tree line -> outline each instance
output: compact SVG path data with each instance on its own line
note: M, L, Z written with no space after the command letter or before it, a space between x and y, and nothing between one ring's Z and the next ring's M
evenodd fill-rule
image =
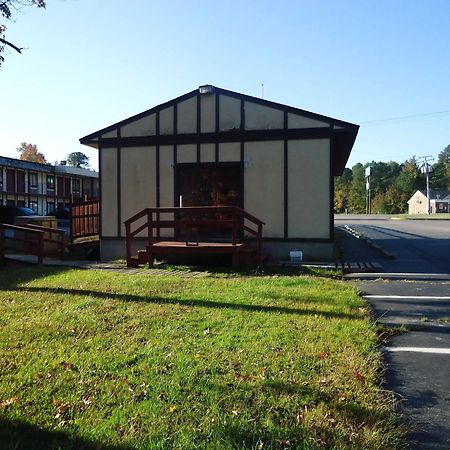
M22 142L18 148L16 149L19 155L19 159L26 161L34 162L44 164L49 164L44 154L38 150L37 146L34 144ZM73 152L68 154L65 161L67 165L82 168L89 168L89 158L84 153L80 152Z
M371 191L371 212L382 214L395 214L407 212L408 208L407 202L416 191L426 189L426 179L415 156L400 164L396 162L372 162L364 164L358 163L350 169L346 168L341 176L335 177L334 184L335 191L334 208L335 213L365 213L367 206L366 176L365 171L367 167L371 167L370 187ZM430 182L430 190L450 190L450 144L439 153L436 163L431 165Z

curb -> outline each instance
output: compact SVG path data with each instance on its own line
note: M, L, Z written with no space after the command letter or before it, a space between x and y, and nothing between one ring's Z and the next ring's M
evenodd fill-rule
M344 229L355 237L364 241L371 247L381 253L384 258L387 259L391 260L396 259L396 255L384 249L379 245L373 242L372 240L348 225L344 225Z

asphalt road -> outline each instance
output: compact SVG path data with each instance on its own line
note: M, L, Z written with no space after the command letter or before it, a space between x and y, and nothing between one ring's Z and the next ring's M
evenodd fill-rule
M386 362L385 387L395 393L404 422L410 431L408 435L411 449L418 450L450 450L450 221L439 220L413 221L395 221L386 216L349 216L335 216L335 225L341 227L346 224L367 237L376 244L396 256L392 261L360 239L349 237L344 240L342 248L347 259L358 260L376 259L382 264L386 274L378 276L364 275L354 275L349 279L362 293L373 309L375 317L387 327L405 326L412 331L395 335L384 345L383 350Z
M394 255L395 259L385 260L383 264L385 272L432 274L450 274L450 220L390 220L390 216L375 216L335 215L335 226L349 225L357 231L363 234Z

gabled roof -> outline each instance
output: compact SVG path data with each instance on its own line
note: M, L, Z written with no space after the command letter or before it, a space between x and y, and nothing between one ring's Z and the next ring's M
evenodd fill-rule
M317 121L324 122L332 131L335 138L334 153L334 170L335 174L340 174L343 170L348 159L359 129L358 125L298 108L247 95L212 86L207 86L212 89L213 93L238 99L254 103L308 118ZM151 108L147 110L89 134L80 139L81 144L88 145L95 148L99 148L99 141L106 138L105 134L112 132L126 125L156 113L190 98L200 95L198 88L194 90L176 98Z
M430 200L438 200L450 201L450 191L446 190L431 190L430 188ZM427 198L426 191L418 190L413 195L408 201L407 203L409 203L414 196L418 193L419 193L425 198Z

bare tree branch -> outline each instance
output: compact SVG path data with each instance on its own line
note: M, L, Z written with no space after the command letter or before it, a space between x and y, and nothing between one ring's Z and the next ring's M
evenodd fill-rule
M20 48L16 46L10 42L2 38L0 38L0 42L4 44L9 46L15 50L19 53L22 53L23 48Z

